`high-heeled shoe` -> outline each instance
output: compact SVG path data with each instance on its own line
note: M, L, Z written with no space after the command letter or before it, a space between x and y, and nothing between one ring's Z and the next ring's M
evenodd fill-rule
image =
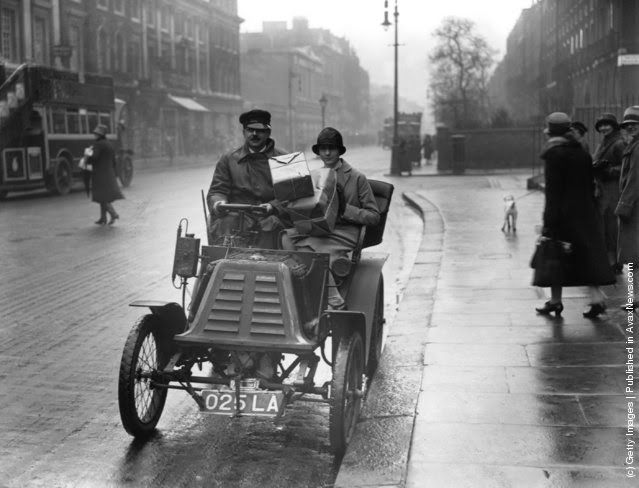
M604 303L593 303L595 304L590 304L590 308L582 313L583 317L588 318L596 318L601 314L605 312L607 307Z
M108 225L112 226L115 222L118 218L119 220L119 215L117 214L111 216L109 221L108 224Z
M107 220L102 218L94 222L97 225L104 225L108 222L105 221Z
M564 308L561 302L552 303L549 301L547 301L542 308L536 307L535 309L539 315L548 315L552 312L554 312L556 317L560 316Z

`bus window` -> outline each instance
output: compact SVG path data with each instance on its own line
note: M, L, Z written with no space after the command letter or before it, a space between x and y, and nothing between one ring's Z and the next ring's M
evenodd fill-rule
M67 126L69 134L77 134L81 133L80 120L79 114L77 109L67 109L66 113L67 119Z
M91 132L95 129L98 124L99 119L98 117L98 113L95 111L89 111L87 116L88 124L89 131Z
M79 108L80 124L80 131L82 134L86 134L90 133L87 120L87 110L83 108Z
M63 134L67 132L66 127L66 121L65 112L61 109L53 109L51 113L51 122L52 120L51 127L53 133Z
M100 120L100 124L101 124L105 125L108 129L108 133L113 133L113 131L111 113L100 112L99 116Z

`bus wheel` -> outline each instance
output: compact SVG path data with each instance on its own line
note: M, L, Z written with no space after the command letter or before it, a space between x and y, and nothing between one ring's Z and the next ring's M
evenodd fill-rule
M119 173L118 176L123 187L128 187L131 183L133 176L133 163L131 157L127 155L122 157L119 169Z
M67 159L62 157L54 161L50 185L50 188L53 193L59 195L65 195L69 193L71 189L72 179L71 165Z

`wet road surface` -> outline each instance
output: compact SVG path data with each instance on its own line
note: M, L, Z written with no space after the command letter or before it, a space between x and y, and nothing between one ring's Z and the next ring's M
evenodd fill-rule
M0 283L0 356L3 366L0 376L0 411L0 480L9 486L101 486L316 487L332 485L337 467L328 450L328 409L325 405L297 403L280 422L224 418L200 413L187 393L171 391L156 436L147 443L135 443L122 429L117 408L117 377L122 347L129 329L143 312L127 306L130 301L147 298L180 302L179 291L171 287L169 274L173 258L175 231L181 216L190 219L189 231L202 236L204 228L199 190L207 188L213 170L206 168L189 168L180 173L174 170L138 173L129 189L125 190L126 200L114 202L121 219L114 228L94 226L98 207L80 191L58 198L35 194L12 196L0 205L0 226L4 230L0 253L3 271ZM421 222L396 196L387 225L386 240L377 250L392 251L385 268L387 318L392 320L421 236ZM351 150L349 161L371 176L387 170L388 151L372 150L359 159L357 150Z

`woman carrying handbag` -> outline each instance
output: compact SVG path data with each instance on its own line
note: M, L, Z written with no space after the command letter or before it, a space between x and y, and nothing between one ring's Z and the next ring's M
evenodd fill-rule
M551 298L543 306L536 309L539 314L548 315L554 312L557 317L563 312L562 287L573 286L588 286L591 294L590 307L582 314L588 318L595 318L606 310L605 297L599 286L615 283L615 276L608 262L601 223L596 209L593 191L594 181L591 157L570 132L571 120L566 113L554 112L547 117L545 130L548 140L541 156L545 163L545 205L543 219L542 239L530 265L535 269L533 285L551 288Z

